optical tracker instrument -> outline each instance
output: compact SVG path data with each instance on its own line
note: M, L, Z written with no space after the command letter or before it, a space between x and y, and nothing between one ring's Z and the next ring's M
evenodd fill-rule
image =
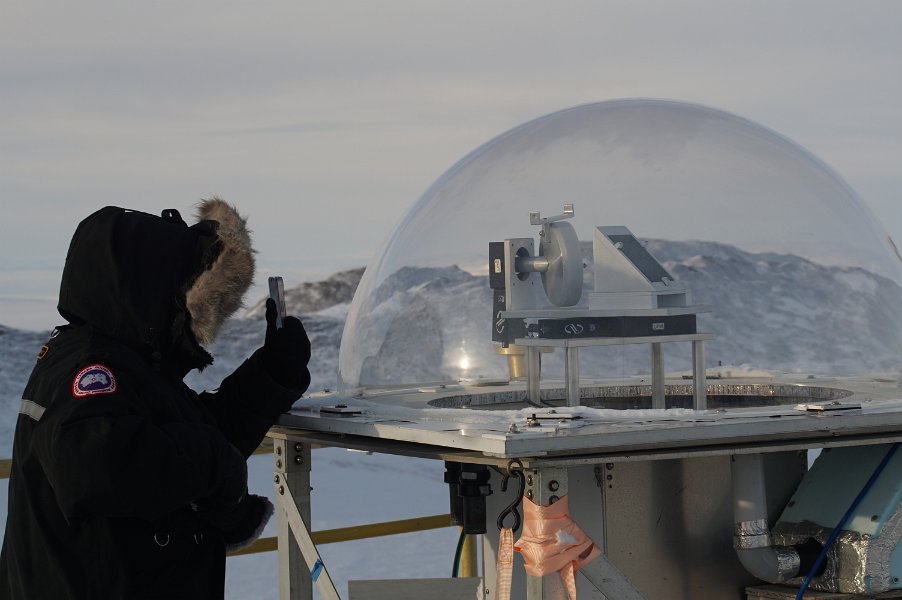
M541 405L541 351L561 347L565 349L565 372L568 406L579 404L579 347L644 343L651 344L653 408L664 408L664 375L662 343L691 341L693 345L693 377L695 381L695 408L706 406L703 342L714 337L697 331L697 314L711 310L707 305L689 305L690 294L647 250L628 228L621 226L596 226L593 232L592 253L594 264L595 284L586 304L581 305L584 284L582 248L574 228L567 220L574 216L574 204L567 203L561 215L543 218L539 212L530 212L530 224L541 226L538 253L533 238L513 238L489 244L490 285L493 290L492 340L498 344L498 352L509 356L512 373L526 372L529 403ZM540 306L540 296L537 292L538 273L548 304ZM525 356L525 369L513 366Z

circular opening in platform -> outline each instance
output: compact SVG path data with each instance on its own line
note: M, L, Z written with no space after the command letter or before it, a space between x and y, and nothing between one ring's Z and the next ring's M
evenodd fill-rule
M369 264L350 308L339 356L339 386L346 395L367 387L512 377L512 367L491 338L497 324L489 280L489 243L528 237L539 247L539 228L531 224L529 212L558 215L566 202L575 205L574 225L587 265L580 307L585 307L590 292L607 289L601 276L596 289L591 246L595 226L626 226L675 282L688 288L691 303L712 308L698 317L698 330L717 336L705 345L706 367L739 366L756 371L841 375L898 372L902 355L902 260L888 236L849 186L826 165L789 139L745 119L703 106L660 100L623 100L586 105L547 115L498 136L462 159L437 180L410 209ZM581 349L579 370L584 379L623 378L650 372L648 344ZM670 375L692 369L692 353L686 344L664 344L664 369ZM543 378L564 380L562 350L543 355ZM550 306L537 277L537 306Z
M758 407L840 400L852 395L851 390L814 386L759 384L708 384L707 389L707 405L709 409ZM605 409L652 409L651 385L613 385L609 386L587 386L580 389L581 406ZM436 408L463 408L487 410L516 410L530 406L525 400L525 391L502 391L444 397L430 401L429 405ZM666 408L692 408L693 398L693 384L665 386ZM562 388L542 389L542 401L551 406L566 406L566 390Z

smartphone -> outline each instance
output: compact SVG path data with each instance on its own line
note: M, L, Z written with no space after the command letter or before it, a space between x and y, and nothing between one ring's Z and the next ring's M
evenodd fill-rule
M268 280L270 297L275 301L277 310L276 321L276 325L277 329L282 328L284 320L286 316L286 310L284 296L284 288L283 279L280 277L269 277Z

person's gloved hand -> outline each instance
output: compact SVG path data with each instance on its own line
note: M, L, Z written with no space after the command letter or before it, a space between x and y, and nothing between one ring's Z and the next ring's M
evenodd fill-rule
M292 316L285 317L282 329L276 329L276 319L277 313L275 301L267 298L266 305L266 316L267 326L262 355L263 368L275 381L284 387L304 392L310 384L310 375L307 367L310 357L310 343L305 330L300 320Z
M226 548L226 552L234 552L250 546L261 534L273 513L274 507L266 497L250 494L246 491L236 503L211 510L198 510L196 515L218 532Z

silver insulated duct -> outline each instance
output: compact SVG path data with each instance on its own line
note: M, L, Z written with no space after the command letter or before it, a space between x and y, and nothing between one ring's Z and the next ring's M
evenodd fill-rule
M764 468L762 455L758 454L732 456L732 490L734 517L734 547L741 562L748 572L759 579L773 583L780 583L796 577L800 573L801 560L799 551L791 546L774 546L771 537L768 522Z

